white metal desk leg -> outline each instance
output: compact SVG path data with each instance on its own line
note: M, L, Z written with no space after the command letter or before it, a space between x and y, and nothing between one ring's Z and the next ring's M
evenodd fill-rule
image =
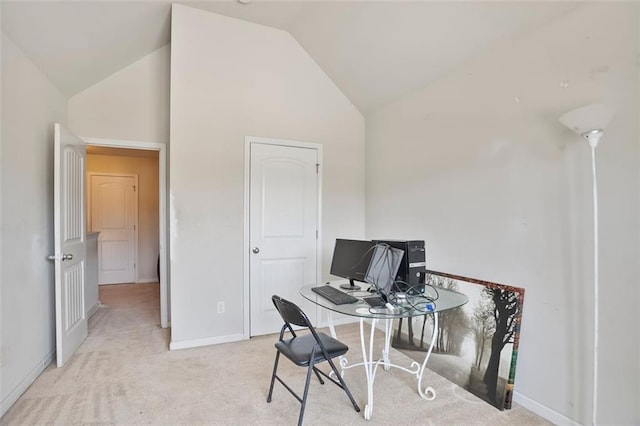
M428 385L423 392L422 388L422 384L421 384L424 371L428 360L432 352L438 333L438 312L432 314L433 320L434 321L432 338L430 344L429 348L425 356L425 358L419 372L418 383L418 390L419 394L423 399L427 400L431 400L435 399L436 395L434 388Z
M386 318L385 321L385 344L382 353L384 365L384 370L389 372L390 368L390 360L389 356L390 350L390 344L392 332L392 326L393 320Z
M337 339L337 335L336 334L334 325L332 312L331 310L327 310L328 312L328 324L330 331L330 333L332 337Z
M331 336L335 339L337 339L337 336L334 325L332 311L328 310L328 324ZM348 365L348 361L345 355L339 356L339 362L341 370L341 377L344 378L345 367ZM332 370L329 374L330 378L335 374Z
M363 362L367 383L367 403L364 409L364 417L367 421L371 419L373 411L373 384L375 376L375 372L373 360L373 344L376 320L377 319L372 319L370 338L368 351L365 343L364 324L364 319L360 318L360 333L363 358Z

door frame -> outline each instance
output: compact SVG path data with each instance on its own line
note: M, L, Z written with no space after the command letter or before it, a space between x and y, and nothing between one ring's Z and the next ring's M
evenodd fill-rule
M166 328L170 327L170 285L167 272L168 268L167 263L168 256L167 229L167 144L163 143L147 142L124 140L93 138L91 137L80 137L87 145L126 149L150 150L159 152L158 160L159 171L158 175L159 197L159 246L160 268L160 317L161 327Z
M139 275L139 252L138 254L139 243L138 238L139 224L138 222L139 218L138 214L139 202L138 192L139 190L139 178L138 174L117 173L88 172L87 193L87 203L86 212L88 228L92 230L91 209L92 202L91 179L95 176L117 177L134 178L134 185L136 189L134 192L134 239L133 243L134 247L133 251L134 263L134 283L138 283Z
M251 159L251 144L257 144L274 145L299 148L315 149L317 153L318 168L317 179L317 226L318 234L316 240L316 282L320 282L322 275L322 168L323 160L321 144L289 140L285 140L250 136L245 136L244 183L244 227L243 260L244 320L243 336L246 340L250 338L250 312L251 308L250 301L250 181Z

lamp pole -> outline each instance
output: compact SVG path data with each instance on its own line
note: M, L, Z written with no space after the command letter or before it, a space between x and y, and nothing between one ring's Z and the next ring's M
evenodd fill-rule
M593 196L593 370L592 413L591 423L595 426L597 419L598 391L598 365L599 343L599 232L598 228L599 224L596 165L596 148L603 134L603 130L613 117L615 111L611 105L599 104L591 104L568 112L559 117L559 121L567 127L582 137L588 142L591 149Z
M596 148L603 133L602 129L596 129L582 134L589 144L591 149L592 180L593 202L593 301L593 382L592 405L592 425L596 426L597 412L598 390L598 364L599 342L599 248L599 225L598 202L597 185L596 162Z

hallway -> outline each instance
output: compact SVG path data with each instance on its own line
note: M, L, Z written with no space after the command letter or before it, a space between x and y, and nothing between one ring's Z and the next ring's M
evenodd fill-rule
M143 330L160 330L160 298L159 283L140 283L138 284L116 284L99 286L99 298L101 305L93 316L89 319L88 330L89 335L88 339L105 337L109 334L116 333L134 333Z

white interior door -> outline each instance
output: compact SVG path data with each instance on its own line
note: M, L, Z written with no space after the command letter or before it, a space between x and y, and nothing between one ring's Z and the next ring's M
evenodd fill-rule
M136 281L135 271L136 261L136 233L137 199L136 195L137 177L133 176L90 174L89 209L91 231L100 233L98 237L98 284L132 283Z
M56 339L57 366L61 368L87 337L87 321L85 311L84 289L86 245L84 198L85 166L85 144L56 122L54 130L54 244L55 254L48 257L55 262Z
M301 286L316 283L317 261L318 202L318 149L256 143L250 143L249 229L250 257L249 263L250 283L250 332L252 336L278 332L283 323L271 300L271 296L276 294L297 304L306 311L311 320L315 322L315 307L304 300L299 293Z

